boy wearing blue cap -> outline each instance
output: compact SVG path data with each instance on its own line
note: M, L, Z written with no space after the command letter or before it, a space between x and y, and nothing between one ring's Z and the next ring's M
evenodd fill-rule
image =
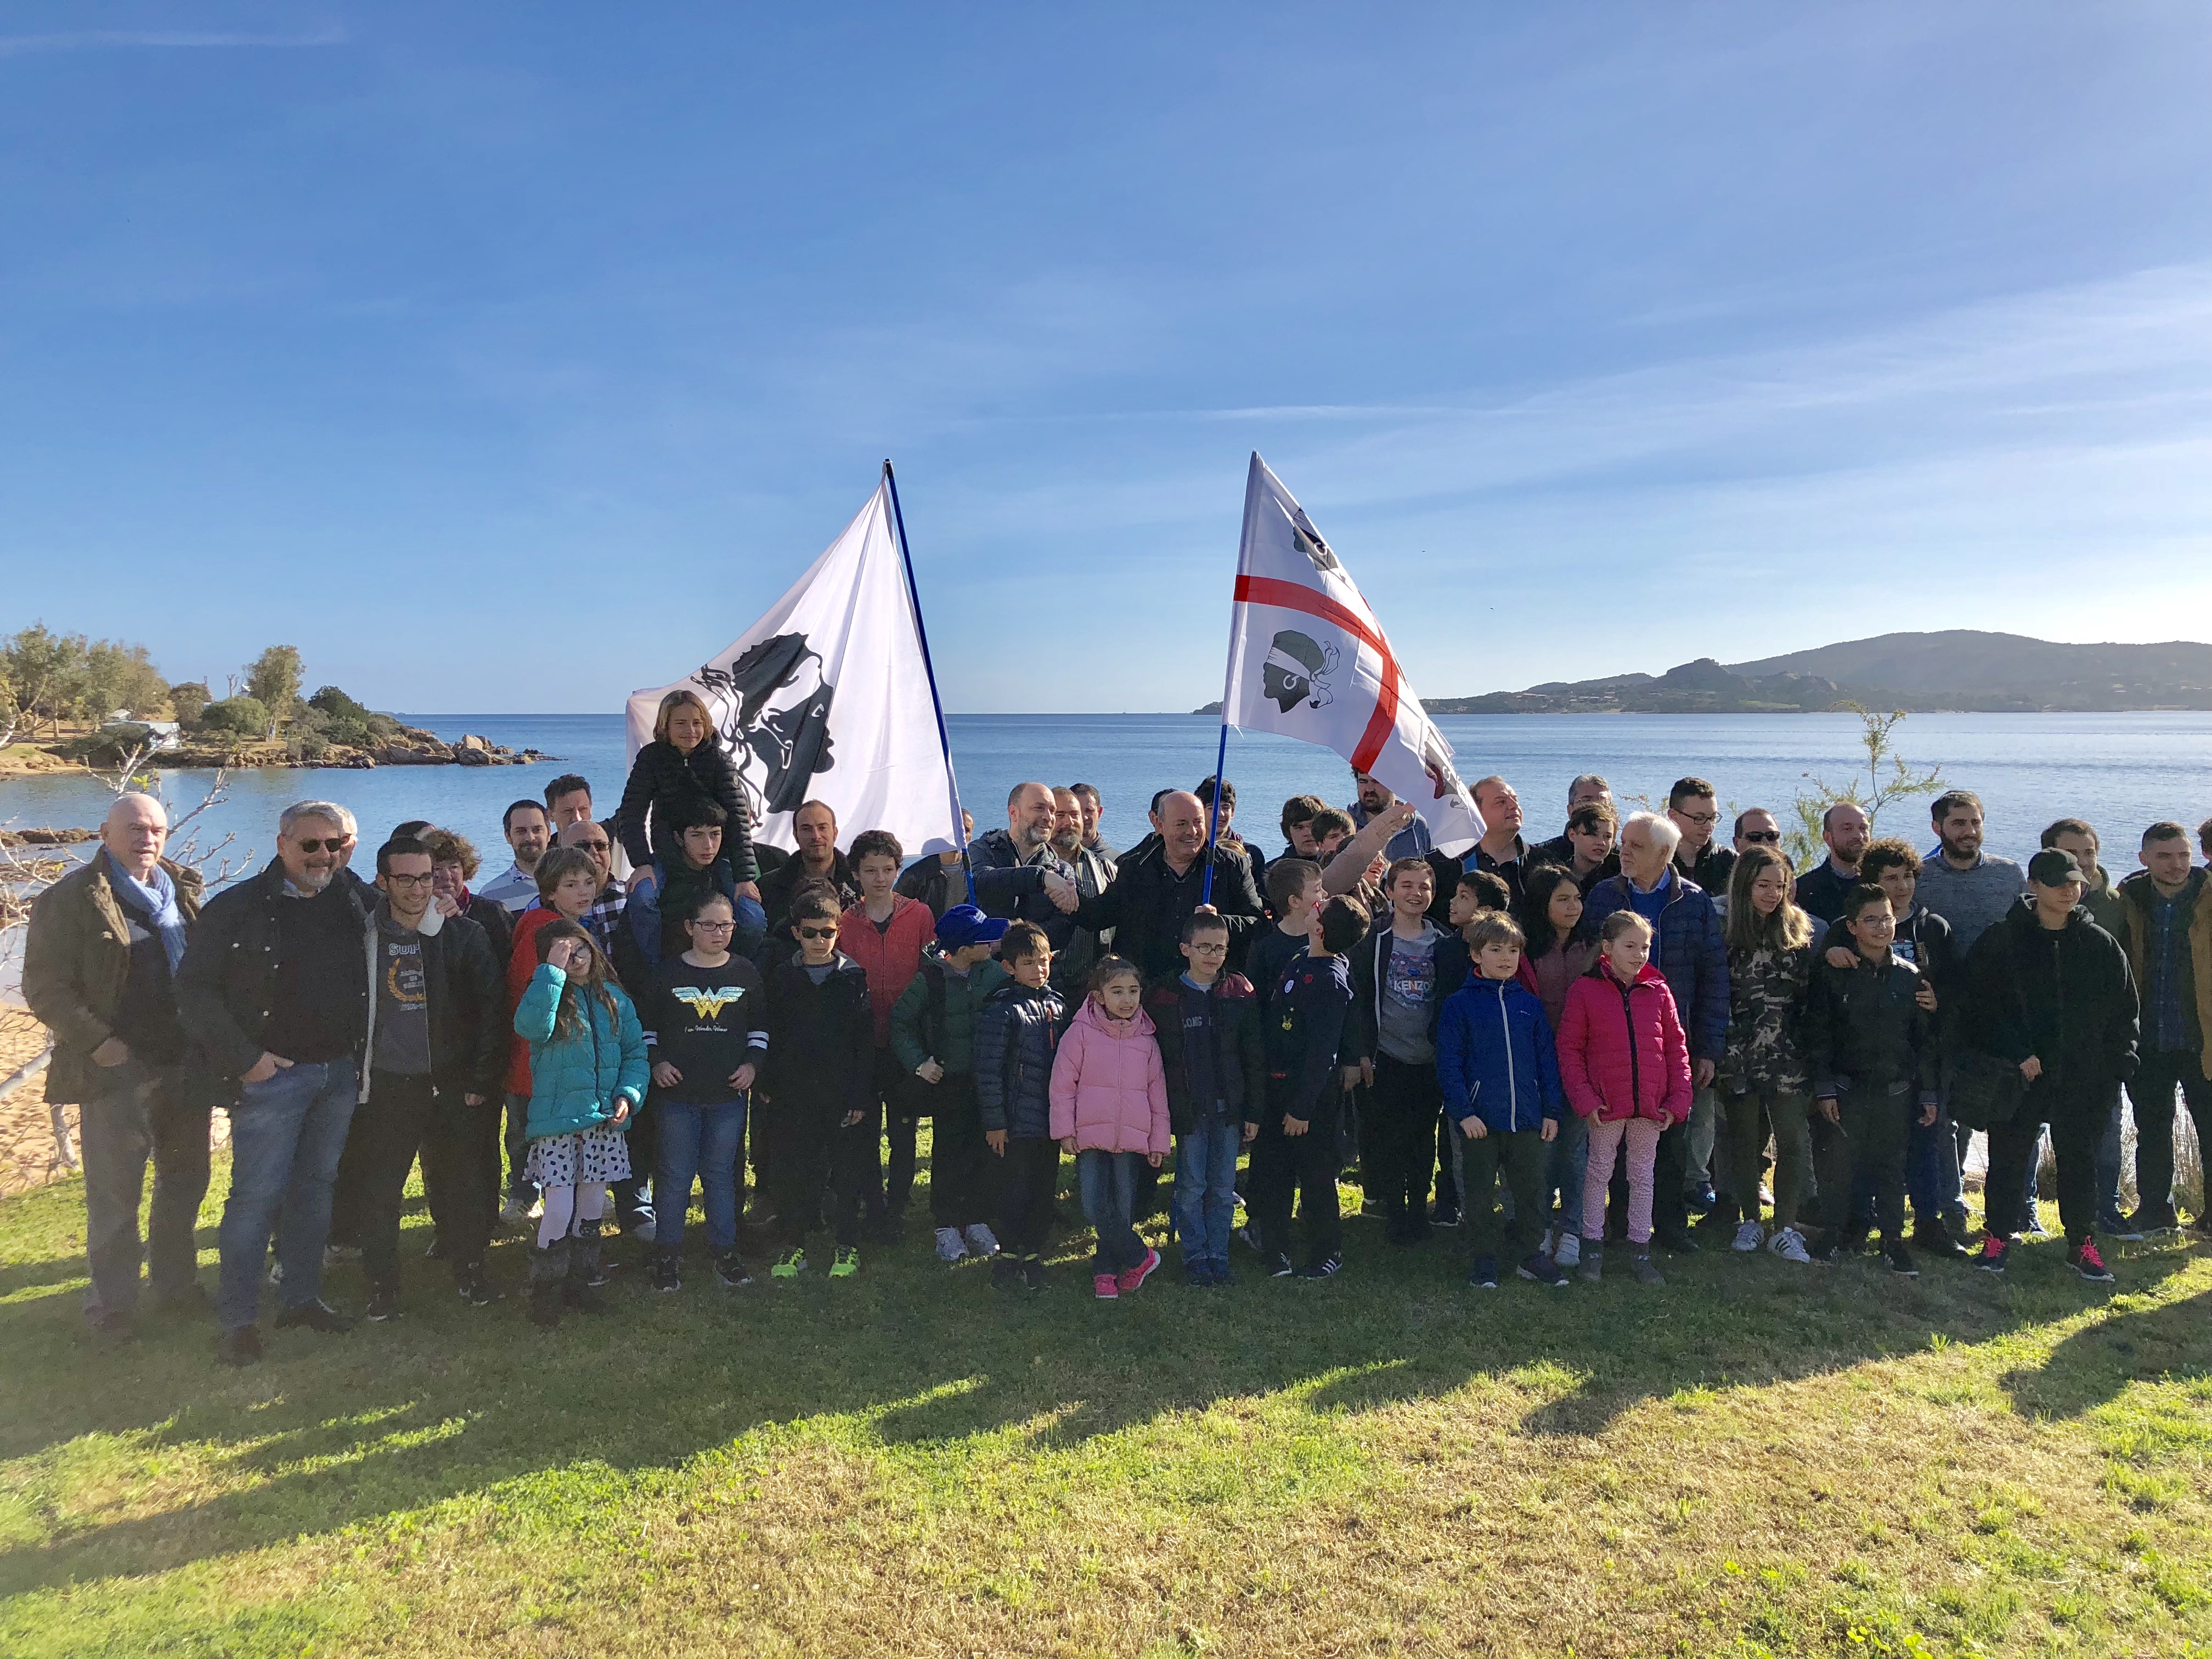
M964 903L949 908L936 923L934 945L925 950L919 971L892 1008L889 1038L896 1060L916 1098L915 1115L933 1117L931 1200L938 1258L947 1263L996 1254L1000 1245L986 1219L995 1210L998 1163L986 1145L976 1093L972 1046L975 1021L985 1002L1009 977L993 955L1010 924Z

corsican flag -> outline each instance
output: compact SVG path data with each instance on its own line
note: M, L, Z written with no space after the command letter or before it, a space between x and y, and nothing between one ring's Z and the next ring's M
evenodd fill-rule
M719 738L732 759L757 841L789 849L795 846L791 815L807 800L822 799L836 811L841 843L864 829L888 829L911 854L945 851L963 844L952 807L951 767L944 748L886 480L839 537L758 622L693 673L669 685L633 692L628 702L627 738L631 757L651 738L661 697L678 688L696 690L714 714Z
M1224 706L1225 720L1241 728L1279 733L1329 748L1421 811L1437 849L1456 856L1481 838L1485 825L1453 764L1452 750L1426 714L1376 619L1337 556L1289 492L1255 453L1248 481Z

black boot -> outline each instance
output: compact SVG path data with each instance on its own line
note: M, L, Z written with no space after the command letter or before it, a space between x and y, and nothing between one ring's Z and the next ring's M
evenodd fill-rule
M592 1287L601 1280L599 1273L601 1252L600 1221L578 1221L574 1236L568 1242L570 1247L562 1298L567 1307L583 1312L600 1311L604 1305Z
M572 1240L565 1236L545 1246L533 1246L531 1250L528 1306L529 1318L543 1329L552 1330L560 1323L563 1311L563 1287L569 1272Z

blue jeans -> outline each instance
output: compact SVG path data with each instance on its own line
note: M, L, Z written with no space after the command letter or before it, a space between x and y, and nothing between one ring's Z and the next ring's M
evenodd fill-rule
M1243 1133L1242 1121L1214 1113L1200 1119L1191 1131L1178 1139L1173 1203L1185 1265L1227 1266L1236 1197L1236 1170Z
M732 907L735 924L731 948L733 953L742 955L750 959L757 956L767 937L767 920L763 908L758 902L740 895Z
M2096 1224L2099 1231L2114 1234L2124 1229L2119 1199L2119 1190L2122 1170L2123 1138L2120 1103L2116 1093L2107 1113L2106 1123L2096 1142L2094 1162L2096 1196Z
M1084 1212L1097 1236L1093 1273L1117 1273L1137 1267L1145 1258L1147 1249L1134 1230L1133 1219L1139 1165L1146 1161L1142 1154L1088 1149L1077 1152L1077 1174Z
M1588 1154L1589 1125L1578 1114L1570 1111L1563 1115L1558 1136L1546 1146L1542 1191L1545 1212L1539 1225L1580 1232Z
M260 1287L271 1232L278 1234L284 1303L293 1307L319 1299L322 1260L330 1225L332 1188L360 1088L356 1063L350 1058L295 1065L258 1084L243 1085L231 1114L232 1173L220 1231L219 1324L226 1330L251 1326L258 1317Z
M737 1247L738 1195L735 1165L746 1127L748 1100L741 1097L714 1105L687 1104L657 1097L653 1108L659 1117L659 1149L653 1188L656 1208L656 1249L672 1255L680 1251L694 1179L702 1186L709 1249L717 1257L732 1254Z

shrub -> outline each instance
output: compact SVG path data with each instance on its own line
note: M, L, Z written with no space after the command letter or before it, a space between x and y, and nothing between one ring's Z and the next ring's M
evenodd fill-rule
M190 729L197 726L211 701L210 690L204 682L181 682L169 687L168 696L174 714L181 727Z
M240 696L210 702L203 712L198 724L204 731L230 732L251 738L260 738L269 729L270 717L265 705L252 696Z

